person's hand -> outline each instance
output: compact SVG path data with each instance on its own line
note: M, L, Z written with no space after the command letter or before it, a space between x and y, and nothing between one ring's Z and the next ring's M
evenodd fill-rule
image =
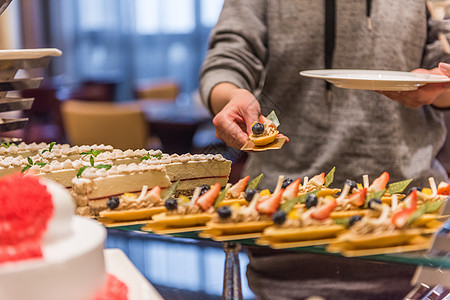
M381 91L379 92L393 100L397 101L408 107L415 108L425 105L435 104L437 106L445 107L450 106L450 98L448 95L450 87L450 83L429 83L413 91ZM438 68L435 68L431 70L421 69L416 69L410 72L443 75L450 77L450 65L445 63L440 63Z
M216 128L216 137L224 141L229 146L241 149L241 147L246 143L251 132L251 127L254 122L258 120L261 111L259 103L252 93L244 89L237 89L232 92L230 100L216 116L214 117L213 122Z

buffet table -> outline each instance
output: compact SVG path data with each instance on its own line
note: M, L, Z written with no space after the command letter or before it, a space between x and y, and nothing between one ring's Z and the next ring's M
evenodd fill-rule
M450 289L448 283L450 280L450 222L447 222L439 232L440 239L434 239L431 248L428 250L415 251L403 253L391 253L363 256L357 258L367 260L391 263L399 263L413 265L417 266L416 274L412 280L411 294L405 299L429 299L422 296L436 291L432 289L444 289L447 293ZM239 253L242 247L248 246L267 247L269 246L255 244L256 238L221 241L214 241L221 244L225 254L224 275L222 295L222 299L242 299L241 284L241 278L239 262ZM343 256L337 253L331 253L327 250L325 245L289 248L290 251L307 252L328 255ZM167 234L169 236L186 239L194 240L213 241L211 238L205 238L200 231L192 231L190 232ZM135 225L119 226L113 226L114 229L130 231L137 231L155 236L155 234L142 230L142 225L136 224Z

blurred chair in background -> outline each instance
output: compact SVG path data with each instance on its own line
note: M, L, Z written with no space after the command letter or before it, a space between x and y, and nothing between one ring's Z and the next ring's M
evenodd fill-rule
M180 88L178 82L167 80L169 81L154 82L143 84L139 84L135 89L135 97L138 99L149 99L166 100L175 101L180 92Z
M149 131L149 127L144 115L140 109L136 106L105 102L88 101L70 100L66 100L61 107L64 125L68 142L73 145L80 145L103 144L111 145L115 148L124 150L131 149L138 149L147 148L148 144Z
M111 102L115 101L117 85L117 82L88 80L81 83L70 95L70 99L84 100L93 101L102 101Z

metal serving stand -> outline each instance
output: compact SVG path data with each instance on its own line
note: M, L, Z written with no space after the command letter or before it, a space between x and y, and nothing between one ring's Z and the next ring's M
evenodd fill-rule
M43 48L41 49L28 49L6 50L0 50L0 113L30 109L33 103L34 98L22 98L14 96L10 96L8 92L21 90L38 88L43 78L41 77L30 77L16 78L19 70L24 70L23 74L30 74L30 71L47 67L52 57L61 55L63 53L60 50L52 48ZM26 125L28 118L0 118L0 133L14 130L21 129ZM0 142L15 140L10 138L0 137Z
M31 108L34 98L24 98L9 96L8 92L21 90L38 88L43 78L41 77L24 77L16 78L19 70L24 70L27 75L31 70L36 69L46 68L48 65L52 56L59 56L63 53L60 50L52 48L43 48L41 49L28 49L6 50L0 50L0 113L14 111L27 110ZM14 130L21 129L26 125L28 118L7 118L0 117L0 133ZM0 0L0 16L7 8L13 0ZM16 141L21 139L0 137L0 143L11 141Z

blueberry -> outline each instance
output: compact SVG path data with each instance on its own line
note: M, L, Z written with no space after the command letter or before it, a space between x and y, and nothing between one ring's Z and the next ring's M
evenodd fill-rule
M283 180L282 187L284 189L293 182L293 179L290 178L286 178Z
M232 213L230 206L224 205L226 206L222 206L217 209L217 212L220 218L225 219L231 217Z
M286 214L283 210L279 210L273 214L272 218L274 223L278 225L282 225L286 220Z
M251 188L245 191L244 198L249 202L251 201L256 193L256 190Z
M318 200L317 196L313 194L310 194L306 197L305 202L305 207L308 209L314 206L317 206L318 202Z
M421 187L413 187L410 189L409 190L407 194L409 195L412 191L416 190L417 191L422 191L423 188Z
M112 210L118 207L120 203L119 197L115 196L111 197L107 200L107 207Z
M205 184L201 186L200 187L200 196L206 193L206 192L210 190L210 186Z
M356 181L349 179L348 178L345 182L345 185L348 185L350 188L350 193L352 192L353 188L357 188L357 185Z
M255 123L254 123L251 129L252 129L252 133L255 135L259 135L263 134L264 130L264 125L261 123L257 122Z
M362 216L360 215L353 215L355 216L351 216L349 219L348 223L349 227L353 226L354 224L362 219Z
M372 204L376 203L380 205L382 204L381 200L379 199L370 199L368 202L368 207L373 210L375 210L374 205Z
M178 203L177 204L177 199L171 198L165 201L165 206L168 211L172 211L177 209Z

